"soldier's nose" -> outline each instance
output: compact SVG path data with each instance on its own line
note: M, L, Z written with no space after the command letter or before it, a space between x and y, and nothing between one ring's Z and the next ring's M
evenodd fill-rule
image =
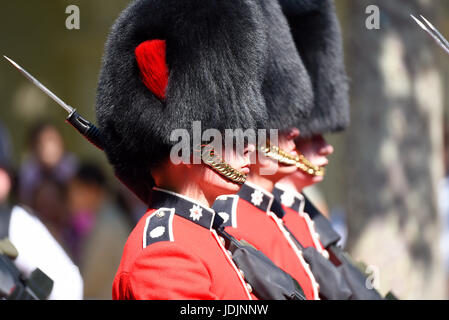
M318 142L319 146L318 153L322 156L326 156L331 155L334 151L334 147L328 143L322 135L315 137L315 141Z
M296 128L291 128L288 133L287 139L289 140L293 140L297 138L300 134L300 131Z
M332 145L328 144L326 144L326 146L322 148L320 153L325 156L331 155L334 151L334 147Z
M250 155L256 151L256 147L255 144L249 144L245 147L244 152L245 157Z

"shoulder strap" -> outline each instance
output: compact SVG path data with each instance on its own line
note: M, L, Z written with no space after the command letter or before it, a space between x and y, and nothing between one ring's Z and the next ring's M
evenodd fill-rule
M235 195L222 195L217 198L213 204L212 209L217 213L214 223L215 225L219 220L220 222L219 226L224 227L222 228L229 227L237 228L237 205L239 200L239 196Z
M165 241L174 242L173 231L173 219L175 212L175 208L161 208L153 213L147 218L146 223L144 230L143 241L143 249L155 243Z
M12 211L10 207L6 206L0 206L0 240L8 237L9 235L9 228L11 216Z
M315 223L315 227L317 232L319 233L321 242L325 249L329 247L329 246L337 243L341 238L339 234L335 231L331 223L313 204L303 193L305 199L305 203L304 212L306 212Z

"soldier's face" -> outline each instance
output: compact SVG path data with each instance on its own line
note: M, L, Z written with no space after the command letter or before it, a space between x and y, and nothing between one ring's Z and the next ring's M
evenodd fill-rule
M273 182L277 182L282 178L291 174L296 171L296 166L289 166L281 164L277 161L267 157L260 152L259 151L256 164L251 167L252 173L254 175L260 175ZM287 132L279 135L278 144L279 148L286 152L290 153L294 156L297 156L296 147L294 140L299 135L299 131L294 127Z
M44 167L51 168L57 165L60 161L63 156L64 152L64 147L63 143L62 138L59 133L54 127L49 127L43 130L38 138L36 149L37 156L41 163Z
M209 197L214 199L221 195L237 193L240 189L241 185L231 181L213 170L207 165L203 164L201 174L198 178L198 182L202 187L203 190L209 194ZM251 154L255 152L255 146L251 144L244 147L243 154L235 152L235 150L223 150L223 154L221 156L228 165L246 175L250 174L250 160Z
M328 162L329 162L328 157L330 155L334 152L334 148L328 143L322 135L316 135L310 138L300 138L296 140L296 144L297 150L305 156L310 162L316 166L323 167L327 166ZM320 182L325 178L322 176L312 176L305 173L297 169L290 177L295 180L295 184L305 185L304 187L312 185Z
M296 157L298 154L296 148L295 140L299 135L299 130L295 128L291 129L286 133L279 136L279 148L280 148L285 151ZM296 171L296 166L288 166L280 164L279 165L279 173L284 176L289 175Z

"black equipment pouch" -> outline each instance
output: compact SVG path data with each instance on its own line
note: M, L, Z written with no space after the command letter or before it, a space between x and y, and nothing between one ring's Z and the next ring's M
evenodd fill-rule
M304 211L308 213L311 218L315 223L315 227L320 235L320 239L324 247L326 248L330 255L330 259L337 267L346 280L353 294L352 299L359 300L381 300L383 299L378 291L373 288L371 289L366 286L367 278L363 272L357 267L348 254L343 251L337 244L340 239L340 237L334 230L330 222L312 203L308 198L304 195L306 201Z
M344 275L337 266L336 267L319 252L314 247L309 247L304 249L303 250L303 255L310 267L313 275L320 286L319 292L322 299L331 300L353 300L353 293Z
M297 247L302 251L304 259L309 265L314 276L320 287L319 293L321 298L327 300L349 300L353 299L352 291L343 274L336 266L313 247L304 248L302 245L284 224L284 227Z
M252 286L254 294L261 300L306 300L305 294L298 282L287 273L278 267L264 254L243 240L239 241L222 230L220 234L229 243L228 248L232 253L233 260L239 269L243 271L245 280Z
M367 281L368 279L364 273L358 268L357 268L348 255L344 252L339 247L335 246L331 246L330 250L334 256L336 255L341 264L337 267L345 278L352 291L354 300L383 300L382 296L379 293L376 289L367 287Z
M223 224L223 220L219 215L215 215L213 223L213 227L219 235L225 239L225 245L232 254L232 258L237 267L243 271L245 280L250 284L256 297L262 300L306 300L303 290L297 281L287 273L278 267L264 254L260 251L256 249L250 244L243 240L239 241L224 230Z

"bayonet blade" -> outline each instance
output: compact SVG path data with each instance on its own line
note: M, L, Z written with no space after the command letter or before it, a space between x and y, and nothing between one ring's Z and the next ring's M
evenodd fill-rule
M75 110L70 106L63 101L46 87L36 79L23 68L14 61L8 57L4 56L5 59L7 60L17 69L29 80L46 94L53 100L63 108L70 114L72 114Z
M446 48L449 48L449 43L445 37L441 34L437 28L424 17L425 16L420 15L420 16L423 20L438 37L444 44Z
M449 54L449 43L443 35L426 19L421 15L420 17L422 18L424 22L421 21L412 15L411 16L414 20L425 32L429 34L440 47L448 54Z

